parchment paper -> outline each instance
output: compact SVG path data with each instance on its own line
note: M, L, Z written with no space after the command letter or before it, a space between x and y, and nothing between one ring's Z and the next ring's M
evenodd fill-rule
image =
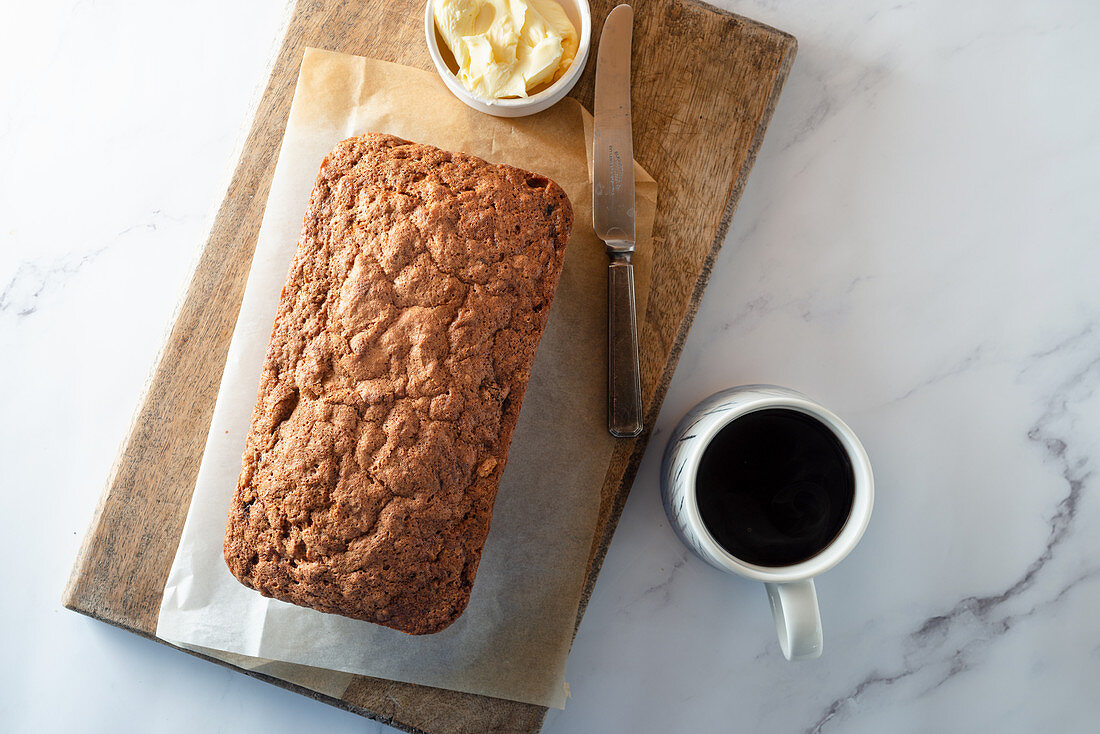
M333 695L343 694L349 672L562 708L566 699L564 673L604 479L614 441L606 432L606 255L591 229L590 192L582 107L571 99L528 119L504 120L476 113L451 96L435 74L384 62L311 49L306 50L188 517L164 592L157 631L160 638ZM494 510L493 520L468 608L452 626L438 634L416 637L367 623L264 598L232 578L222 558L222 539L277 303L298 238L303 212L321 160L338 140L368 131L383 132L539 172L558 182L571 198L576 217L561 281L534 366ZM638 168L639 251L637 278L641 305L648 290L648 238L657 192L651 178Z

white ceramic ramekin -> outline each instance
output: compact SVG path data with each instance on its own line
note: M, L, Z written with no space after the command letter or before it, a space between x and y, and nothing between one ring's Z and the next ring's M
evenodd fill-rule
M564 98L576 83L584 69L591 41L591 18L588 0L558 0L579 33L579 45L576 57L564 76L548 88L526 98L486 99L474 95L465 88L456 76L455 69L448 65L443 55L453 63L449 49L439 47L442 43L435 26L432 0L427 0L425 11L425 35L428 49L436 69L444 83L452 93L470 107L484 113L500 117L518 117L533 114L546 109Z

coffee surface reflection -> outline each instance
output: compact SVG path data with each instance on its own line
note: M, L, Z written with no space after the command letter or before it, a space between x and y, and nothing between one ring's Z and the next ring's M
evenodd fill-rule
M789 566L808 560L828 546L838 536L850 514L854 495L854 472L845 449L831 429L813 417L792 409L770 408L743 414L721 429L705 449L696 476L696 497L703 522L711 536L730 554L747 563L770 567Z

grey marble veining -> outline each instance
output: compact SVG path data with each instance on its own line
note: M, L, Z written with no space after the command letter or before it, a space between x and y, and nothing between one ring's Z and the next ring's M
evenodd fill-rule
M94 251L81 255L64 257L51 263L41 264L30 261L21 262L7 284L0 292L0 313L12 314L18 317L28 316L38 310L38 300L42 296L61 287L65 281L74 276L103 252L103 247Z

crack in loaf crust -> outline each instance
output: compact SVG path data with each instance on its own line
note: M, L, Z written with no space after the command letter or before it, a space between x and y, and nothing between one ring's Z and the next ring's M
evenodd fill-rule
M278 307L227 529L223 553L230 570L243 583L266 596L419 634L438 632L455 620L467 605L530 370L556 288L573 219L571 203L557 184L528 172L380 134L367 134L340 142L324 160L311 195L298 246Z

